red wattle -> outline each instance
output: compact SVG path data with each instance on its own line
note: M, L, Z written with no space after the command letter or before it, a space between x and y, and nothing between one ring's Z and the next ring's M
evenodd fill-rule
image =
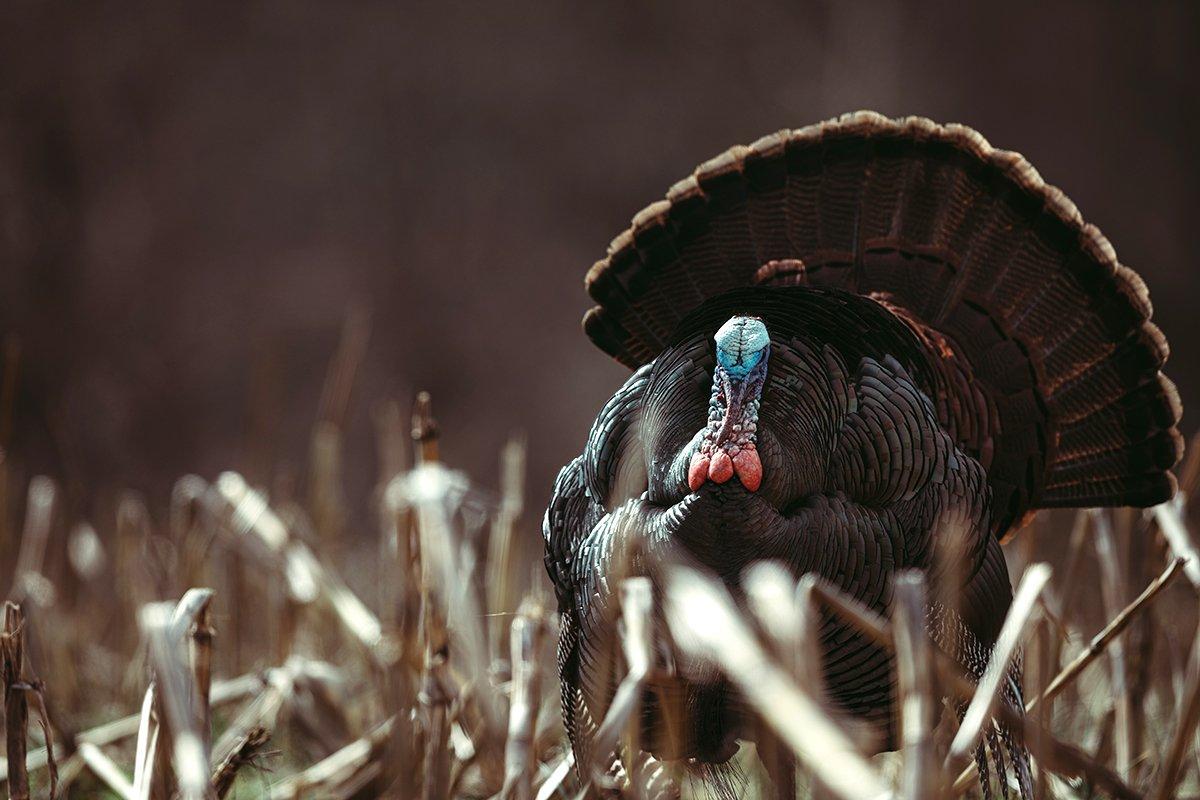
M697 491L703 484L707 478L709 470L710 460L698 451L693 454L690 463L688 473L688 484L691 491Z
M761 460L756 449L741 449L732 461L733 468L745 488L749 491L754 492L760 487L762 479L762 467Z
M723 484L732 478L734 473L734 465L729 455L723 450L718 450L712 457L708 473L708 477L716 483Z

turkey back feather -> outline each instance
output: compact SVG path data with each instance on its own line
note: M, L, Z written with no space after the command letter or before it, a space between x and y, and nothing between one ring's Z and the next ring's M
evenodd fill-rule
M1165 501L1175 489L1170 469L1180 456L1179 401L1173 385L1160 371L1169 349L1153 323L1147 289L1135 272L1120 264L1104 235L1083 220L1074 205L1016 153L993 149L977 132L960 125L938 125L920 117L891 120L870 112L860 112L795 131L781 131L707 161L636 217L587 275L586 288L598 305L586 314L583 328L599 347L632 368L648 363L696 319L747 306L744 295L713 301L731 290L795 285L833 289L870 298L893 320L864 334L887 329L901 361L924 377L940 421L962 449L984 464L993 493L993 530L1002 535L1032 509L1057 506L1150 505ZM836 341L844 350L865 332L843 324Z

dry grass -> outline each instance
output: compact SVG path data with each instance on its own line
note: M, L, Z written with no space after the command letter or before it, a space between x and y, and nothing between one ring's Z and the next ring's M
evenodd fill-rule
M155 520L134 494L121 499L112 520L67 526L53 481L39 477L26 486L21 527L14 524L17 491L7 473L0 474L0 586L8 595L0 641L7 757L1 769L12 797L204 798L239 797L574 798L581 790L561 728L554 663L555 616L540 573L540 539L523 509L523 442L514 440L502 454L499 492L485 491L438 461L438 432L427 395L416 402L409 436L394 405L378 414L381 474L376 494L377 542L351 541L339 478L347 387L361 354L359 329L351 323L335 362L314 439L308 500L271 503L262 491L231 472L210 483L191 475L178 481L165 519ZM725 792L750 796L798 793L823 797L950 797L978 791L970 757L991 714L1005 715L1035 754L1038 798L1197 796L1200 791L1200 640L1196 636L1200 563L1182 499L1145 514L1123 511L1045 515L1007 546L1017 594L990 669L978 688L929 642L921 622L926 589L920 574L901 575L893 619L883 619L811 576L797 583L783 570L763 564L747 574L745 602L683 560L654 564L661 592L637 576L620 584L622 619L611 645L623 679L597 738L604 750L637 748L641 699L656 683L655 637L669 636L680 660L722 670L762 717L762 767L746 746ZM901 752L870 757L855 727L829 708L811 658L816 614L825 608L897 654ZM580 765L593 786L638 797L660 796L667 770L634 761L624 776L606 774L602 764ZM1027 715L1022 721L996 703L1006 663L1025 652ZM1199 488L1196 451L1183 471L1184 497ZM944 696L968 707L961 727L945 709ZM685 777L685 797L709 791Z

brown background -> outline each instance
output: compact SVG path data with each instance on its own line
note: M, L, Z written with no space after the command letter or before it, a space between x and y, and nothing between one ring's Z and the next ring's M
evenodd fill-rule
M417 386L433 391L448 459L493 484L497 449L513 430L527 431L531 447L531 504L543 503L555 470L580 447L592 417L624 375L581 336L582 274L631 215L701 161L730 145L862 107L970 124L998 145L1020 151L1075 200L1151 285L1159 322L1175 347L1171 370L1192 413L1200 397L1198 273L1190 246L1199 215L1200 3L765 3L738 12L730 2L318 4L314 3L213 4L6 2L0 12L0 331L19 336L24 356L11 452L25 470L46 470L66 478L75 500L127 484L143 489L160 505L174 476L271 462L303 471L325 371L349 309L372 311L372 339L350 410L347 455L352 500L361 501L376 471L370 407L384 397L408 398Z

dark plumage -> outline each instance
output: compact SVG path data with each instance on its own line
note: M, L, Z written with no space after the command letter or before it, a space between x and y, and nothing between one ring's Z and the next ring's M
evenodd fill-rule
M970 128L861 112L797 131L782 131L708 161L640 214L587 275L587 289L598 304L584 319L585 332L604 350L636 371L599 414L583 453L560 473L545 520L546 562L563 615L559 654L564 715L579 764L588 764L588 744L620 677L611 657L616 608L613 559L625 524L637 526L645 548L675 546L735 586L746 565L761 559L781 560L798 575L814 571L881 613L891 602L891 575L902 567L928 570L933 587L959 589L958 608L930 607L929 633L970 671L980 675L1012 597L999 540L1034 509L1059 506L1156 504L1172 496L1171 469L1181 452L1178 397L1160 370L1168 352L1140 278L1117 262L1109 242L1017 154L993 149ZM736 696L723 682L690 678L674 688L688 715L682 731L669 731L652 705L645 717L645 748L658 757L723 762L746 729ZM891 745L893 678L886 654L829 618L820 631L824 674L832 701L878 728L884 748ZM1027 758L999 727L989 738L998 765L1007 759L1027 789ZM1014 674L1006 701L1020 707L1020 673Z

